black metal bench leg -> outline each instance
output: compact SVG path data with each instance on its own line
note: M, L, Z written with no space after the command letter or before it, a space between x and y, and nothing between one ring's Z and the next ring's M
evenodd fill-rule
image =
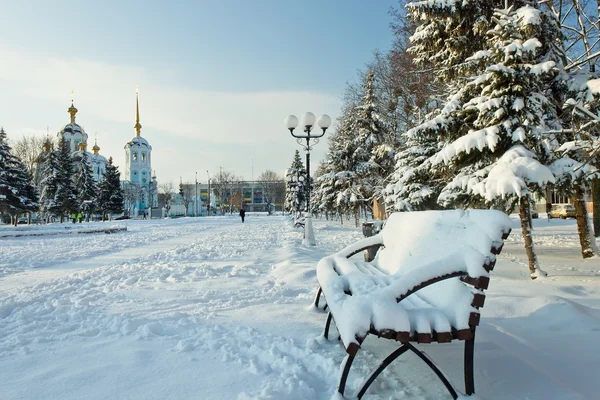
M464 358L464 367L465 389L467 396L475 393L474 384L474 353L475 331L475 327L472 328L473 336L471 339L465 341Z
M315 297L314 303L315 307L319 308L319 303L320 297L322 293L322 288L319 286L317 293Z
M333 313L329 312L327 318L324 333L324 337L327 339L329 339L329 332L332 319L332 314Z
M381 362L377 369L375 370L364 384L358 393L357 398L360 400L365 393L381 372L398 357L403 354L411 348L403 345L397 349L393 352Z
M437 366L433 362L430 358L416 348L410 343L405 343L405 346L409 347L411 351L427 364L430 368L437 376L442 382L452 397L453 399L457 399L458 395L456 391L452 385Z
M354 355L348 354L345 361L342 373L340 378L340 382L338 387L338 391L343 397L346 384L346 383L350 370L352 364L355 356Z

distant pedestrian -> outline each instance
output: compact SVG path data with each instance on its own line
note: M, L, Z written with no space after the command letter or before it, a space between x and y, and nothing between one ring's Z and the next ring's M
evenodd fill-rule
M146 217L146 213L144 210L142 213L142 219L144 219L145 221Z
M241 208L239 214L241 218L242 222L243 223L244 223L245 217L246 212L244 208Z

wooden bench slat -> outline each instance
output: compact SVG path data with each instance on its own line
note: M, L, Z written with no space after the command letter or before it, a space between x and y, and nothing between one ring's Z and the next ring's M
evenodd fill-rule
M494 260L487 260L483 266L483 267L488 273L492 271L494 269L496 262L495 258Z
M492 254L496 255L500 254L503 248L504 244L503 242L492 247L490 251Z
M484 306L485 300L486 295L479 293L475 293L473 296L472 306L476 308L481 308Z
M482 277L475 278L468 276L461 276L460 280L471 285L476 288L484 290L488 288L489 284L489 277L482 276Z
M452 334L455 339L463 341L471 339L473 336L473 332L469 329L465 329L459 330L453 329L453 330Z

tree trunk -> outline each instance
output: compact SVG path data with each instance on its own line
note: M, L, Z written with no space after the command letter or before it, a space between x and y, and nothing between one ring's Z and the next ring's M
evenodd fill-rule
M359 217L360 211L359 206L355 206L354 209L354 215L355 223L355 227L359 227Z
M577 183L574 187L573 201L576 212L577 227L583 259L595 256L591 242L592 238L588 223L588 216L586 204L584 196L584 190L582 186Z
M595 178L592 182L592 191L593 213L593 219L594 237L600 237L600 178ZM600 7L600 0L599 0L599 9Z
M532 231L530 216L530 202L529 197L525 196L520 199L520 206L519 213L525 248L527 256L531 279L535 279L538 277L548 275L544 271L539 268L537 257L535 253L531 231Z

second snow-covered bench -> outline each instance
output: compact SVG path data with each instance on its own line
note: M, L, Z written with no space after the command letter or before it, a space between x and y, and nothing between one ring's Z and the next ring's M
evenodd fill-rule
M409 350L423 360L438 376L455 400L458 396L458 392L431 360L411 343L450 342L454 339L465 341L464 368L466 395L474 394L473 363L475 329L479 321L479 310L484 304L485 296L483 291L489 286L489 275L503 246L503 241L510 233L511 220L502 212L491 210L451 210L395 213L390 216L382 232L358 242L333 255L323 258L317 265L317 275L320 286L314 304L319 307L320 296L324 295L329 312L324 333L327 338L332 319L339 332L341 341L348 355L343 364L338 390L342 396L353 360L368 334L398 341L403 344L388 356L366 380L355 396L360 399L377 376L397 357ZM369 263L352 259L353 255L375 246L381 247L375 259Z

